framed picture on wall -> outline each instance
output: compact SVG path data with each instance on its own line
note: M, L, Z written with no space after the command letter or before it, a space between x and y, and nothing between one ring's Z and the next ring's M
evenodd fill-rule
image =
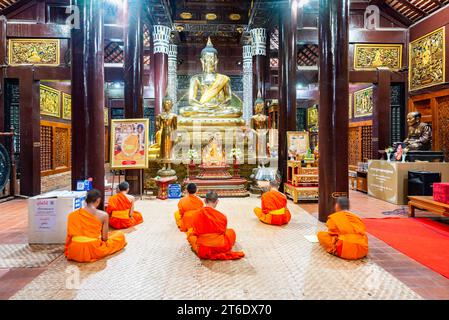
M61 92L53 88L44 85L40 85L40 114L59 118L61 115Z
M354 92L354 118L357 118L371 116L373 112L374 103L373 98L373 87L369 87L364 89Z
M352 94L349 94L349 100L348 98L349 104L348 102L349 108L349 114L348 112L349 116L348 115L349 119L352 119Z
M116 120L111 120L111 130L110 132L111 140L110 144L111 148L111 168L116 169L142 169L148 167L148 142L149 119L118 119Z
M313 127L318 126L318 109L316 105L313 106L307 109L307 127L309 128Z
M71 95L64 93L62 93L62 118L68 120L72 119L71 118Z
M288 131L287 133L288 159L295 159L299 156L306 155L310 147L309 136L309 132L305 131Z

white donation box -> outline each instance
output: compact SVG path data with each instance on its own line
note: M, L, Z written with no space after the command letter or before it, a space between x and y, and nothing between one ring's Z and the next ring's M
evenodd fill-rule
M32 244L61 244L65 243L67 227L67 218L70 213L83 206L86 195L86 191L54 191L33 197L28 200L28 242Z

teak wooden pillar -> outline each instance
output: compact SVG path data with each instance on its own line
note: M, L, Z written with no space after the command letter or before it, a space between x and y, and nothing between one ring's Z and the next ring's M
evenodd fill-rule
M162 101L165 96L168 82L168 56L170 35L171 31L170 28L162 25L153 25L153 60L151 64L154 74L155 108L155 116L163 112L162 107Z
M143 9L140 0L127 0L125 7L125 16L126 22L125 26L124 55L124 100L125 104L124 108L125 118L143 118L143 71L144 67L143 56L143 28L142 17ZM126 170L125 180L130 183L130 193L136 194L140 194L142 189L141 170Z
M379 150L383 150L390 145L391 115L391 99L390 95L391 75L389 68L378 68L378 83L375 84L373 93L374 103L373 117L372 136L372 159L379 159Z
M74 0L80 11L80 28L71 30L72 66L72 144L72 188L76 188L76 181L93 177L93 187L101 191L104 197L105 162L104 105L104 58L103 1L99 0Z
M349 76L348 71L349 11L349 0L320 0L319 7L319 22L320 64L319 73L320 83L319 128L319 147L320 151L319 166L319 220L325 222L329 214L333 213L333 208L336 198L348 195L348 96L349 92L348 85Z
M288 158L287 141L287 131L296 131L296 81L297 63L296 59L297 55L296 43L297 25L297 5L295 0L290 0L280 6L279 50L279 142L279 155L278 168L281 173L283 183L285 183L287 178L287 162Z

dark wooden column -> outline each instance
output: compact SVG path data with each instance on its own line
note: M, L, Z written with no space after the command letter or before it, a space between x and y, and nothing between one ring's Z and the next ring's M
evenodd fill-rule
M40 115L39 82L34 80L33 69L29 67L24 67L20 74L19 85L20 124L20 195L33 196L41 193L40 142Z
M320 62L319 75L320 79L319 130L319 147L320 151L319 166L319 220L323 222L327 220L328 215L333 213L334 200L340 196L348 196L348 83L349 78L348 69L348 43L349 0L320 0L319 6L319 26Z
M72 29L71 39L72 57L72 150L72 187L76 188L76 181L93 177L93 188L99 189L104 196L105 161L104 108L104 59L103 1L99 0L74 0L80 11L80 29Z
M297 24L297 8L296 1L289 0L284 4L280 4L279 41L279 132L279 160L278 164L282 177L282 182L286 182L287 172L287 162L288 158L287 141L287 131L296 131L296 80L297 64L296 60L297 54L296 44Z
M5 84L4 80L5 76L6 56L7 52L7 40L6 35L7 21L5 17L1 15L0 20L0 132L4 132L4 124L5 108L4 104L5 94Z
M266 73L266 63L267 57L266 38L267 40L266 34L267 30L263 28L258 28L251 31L252 32L253 58L253 103L257 98L260 91L261 99L265 99L265 95L266 91L265 87ZM262 35L261 30L265 33ZM258 31L260 32L253 32Z
M125 109L124 107L125 118L143 118L143 70L144 66L143 59L143 30L142 15L143 9L140 0L127 0L125 7L125 17L126 21L125 25L124 56L124 93ZM125 179L130 183L130 193L136 194L140 194L141 190L141 170L126 170L126 174Z
M163 26L159 25L155 25L153 32L153 43L152 41L153 58L154 62L152 61L151 63L154 74L155 108L155 117L162 112L162 101L165 96L167 87L168 79L168 49L170 32L168 27Z
M378 68L378 82L374 87L373 93L374 99L373 121L372 132L372 159L379 159L379 150L383 150L389 146L390 146L391 114L391 99L390 95L391 75L389 68Z

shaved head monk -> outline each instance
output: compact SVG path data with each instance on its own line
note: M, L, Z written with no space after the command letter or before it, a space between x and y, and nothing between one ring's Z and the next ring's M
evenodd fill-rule
M178 211L175 212L175 220L178 227L182 232L186 232L192 225L192 221L193 213L204 206L203 202L200 198L196 196L197 188L196 184L192 183L189 183L186 188L187 192L187 195L179 201L178 206Z
M124 229L132 227L143 222L143 219L141 213L134 210L135 198L128 194L129 190L129 183L123 180L118 186L118 193L110 197L108 203L106 210L110 217L109 222L110 226L116 229Z
M282 193L278 191L279 183L275 180L270 181L270 186L269 191L263 194L261 198L261 204L262 208L255 208L254 212L261 222L273 225L283 225L288 223L291 219L291 214L287 207L287 197Z
M68 260L73 260L79 262L92 262L101 259L122 249L126 244L125 235L119 231L108 233L109 225L109 218L107 213L97 209L101 202L101 194L97 189L92 189L87 194L85 208L81 208L71 213L68 217L67 235L65 249L65 254Z
M235 252L231 251L236 239L236 235L233 229L227 229L227 219L225 215L215 209L218 203L218 195L214 192L208 192L206 195L205 206L194 213L192 221L192 227L187 232L187 238L192 247L192 249L201 259L220 260L233 260L243 258L244 252Z
M361 219L357 216L349 211L349 199L345 197L341 197L337 199L334 209L336 213L330 214L326 223L328 228L328 232L320 232L317 234L320 244L324 247L327 252L342 258L352 260L363 258L368 254L368 239L365 226Z

